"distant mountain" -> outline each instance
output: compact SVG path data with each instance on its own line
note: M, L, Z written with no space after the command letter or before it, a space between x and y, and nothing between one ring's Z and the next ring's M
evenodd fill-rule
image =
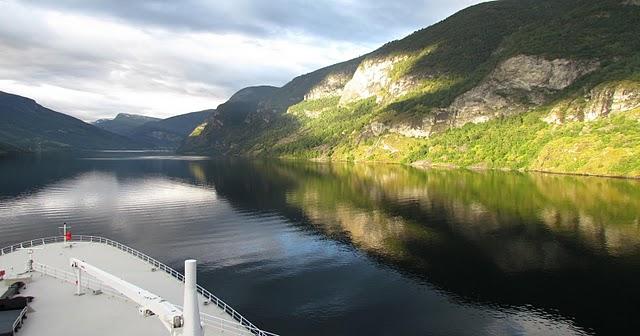
M32 99L0 91L0 142L7 151L37 151L83 149L130 149L145 147L128 138L106 131L75 118L46 108L38 104Z
M208 115L208 119L199 129L186 139L190 150L204 152L211 148L222 151L229 146L230 142L241 141L252 137L252 132L256 130L245 126L252 121L250 119L256 115L253 111L259 110L262 101L273 96L280 89L270 86L256 86L242 89L236 93L226 102L220 105ZM217 137L213 134L220 130L223 130L225 137ZM263 117L267 118L268 113L264 113ZM205 130L207 134L201 134Z
M219 107L203 127L186 140L180 150L185 153L277 157L328 160L401 162L429 166L436 165L640 177L640 37L640 0L497 0L471 6L438 23L386 44L366 55L297 77L281 88L243 89ZM242 93L249 103L235 104L233 98Z
M111 119L100 119L92 123L93 125L113 133L119 134L125 136L131 135L132 131L138 127L143 125L149 122L161 120L159 118L155 118L146 116L132 114L120 113L115 118Z
M211 115L216 111L214 110L205 110L176 116L161 120L157 120L148 122L131 130L127 136L139 142L150 144L158 148L174 149L179 147L188 136Z

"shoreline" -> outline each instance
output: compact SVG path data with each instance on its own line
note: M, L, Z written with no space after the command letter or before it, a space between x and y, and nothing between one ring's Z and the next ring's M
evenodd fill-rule
M325 164L336 162L358 164L385 164L405 166L420 169L460 169L472 171L495 171L510 172L533 173L572 176L593 177L635 180L640 181L640 176L609 175L603 174L580 173L560 172L532 169L493 168L483 167L479 166L467 167L460 166L453 164L440 163L438 164L428 164L418 161L411 163L406 163L386 161L358 161L336 160L313 158L309 159L274 157L263 157L263 159L275 159L285 161L295 161L316 163ZM260 157L255 157L247 156L248 159L260 159Z
M343 163L360 164L375 164L396 165L416 168L417 169L460 169L472 171L495 171L510 172L535 173L557 175L574 176L608 178L633 180L640 181L640 176L631 176L583 173L561 172L533 169L494 168L491 168L479 166L465 167L453 164L441 163L426 163L423 161L418 161L411 163L407 163L387 161L359 161L337 160L318 158L308 158L310 159L287 157L277 157L242 155L234 156L218 156L214 155L198 154L211 159L221 158L224 159L235 159L260 160L269 159L283 161L292 161L313 163L320 164ZM8 153L0 153L0 159L6 159L18 157L22 155L27 155L40 154L42 153L20 152L12 152ZM87 152L110 152L102 150L85 150L81 151L64 151L46 152L55 154L60 153ZM173 151L176 155L183 156L193 155L196 153ZM142 150L142 152L152 151L153 152L163 152L166 150ZM127 152L127 150L115 150L111 152ZM137 150L129 151L130 152L136 152Z
M589 177L610 178L621 179L636 180L640 181L640 176L633 176L613 175L599 174L583 173L559 172L534 169L523 169L501 168L472 167L464 167L451 164L422 164L415 162L407 165L415 168L424 169L432 168L451 169L463 169L475 171L500 171L513 172L536 173L555 175L576 176Z

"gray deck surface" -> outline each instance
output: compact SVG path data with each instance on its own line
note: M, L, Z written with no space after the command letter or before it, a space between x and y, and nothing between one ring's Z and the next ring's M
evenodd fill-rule
M34 311L30 313L18 335L30 336L55 335L73 336L80 335L170 335L157 317L143 317L138 314L136 303L108 294L94 295L90 293L80 296L75 296L75 285L36 272L32 274L31 281L27 280L27 289L20 294L34 296L35 300L30 305ZM87 262L127 281L158 295L174 304L182 305L184 284L163 271L152 271L152 266L144 261L118 249L101 243L81 242L74 242L72 248L64 247L64 243L56 243L40 246L34 249L33 258L35 262L67 271L73 271L69 264L69 258L74 257ZM0 256L0 269L6 269L9 277L24 271L28 256L27 249ZM203 305L204 298L200 296L200 311L212 315L235 322L231 317L215 305ZM221 333L205 326L205 335L216 335ZM0 294L11 284L0 280Z

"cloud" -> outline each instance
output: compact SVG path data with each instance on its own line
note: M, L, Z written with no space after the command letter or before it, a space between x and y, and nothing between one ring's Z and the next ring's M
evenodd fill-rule
M381 44L432 23L456 10L476 1L471 0L426 2L411 0L403 2L352 0L309 1L257 0L217 1L189 0L179 1L69 0L0 0L0 90L28 96L53 109L90 121L124 112L163 117L214 107L223 102L234 92L245 86L261 84L282 85L295 76L369 52Z
M379 43L381 37L385 40L397 33L402 33L410 29L421 28L441 19L457 10L478 2L478 0L414 0L395 1L381 0L327 0L319 1L297 0L226 0L184 0L180 1L162 0L95 0L91 1L79 0L25 0L30 3L68 11L118 18L127 22L198 31L215 31L223 33L239 33L257 36L272 36L287 31L298 31L310 35L348 41L365 41Z

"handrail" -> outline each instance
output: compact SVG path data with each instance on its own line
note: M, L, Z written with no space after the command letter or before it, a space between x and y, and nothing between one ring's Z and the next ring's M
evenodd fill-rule
M15 333L15 331L19 325L21 325L25 315L28 309L28 307L24 307L21 311L18 317L14 323L13 324L13 329L12 329Z
M34 271L63 281L75 285L77 280L77 276L75 273L57 268L44 264L34 262L32 265ZM108 292L111 295L128 301L128 299L124 296L122 294L94 278L93 278L88 275L86 275L81 278L81 285L83 288L87 288L94 291L98 290L104 293Z
M106 244L128 253L146 262L170 275L180 281L184 283L184 275L163 263L137 250L113 240L99 236L81 235L74 235L72 241L78 242L90 242ZM255 335L260 336L277 336L277 334L269 333L258 328L247 319L223 301L201 286L197 284L197 292L201 294L209 303L214 303L225 312ZM54 236L50 237L40 238L19 243L0 249L0 256L6 254L14 252L17 250L55 243L59 243L65 241L63 236Z

